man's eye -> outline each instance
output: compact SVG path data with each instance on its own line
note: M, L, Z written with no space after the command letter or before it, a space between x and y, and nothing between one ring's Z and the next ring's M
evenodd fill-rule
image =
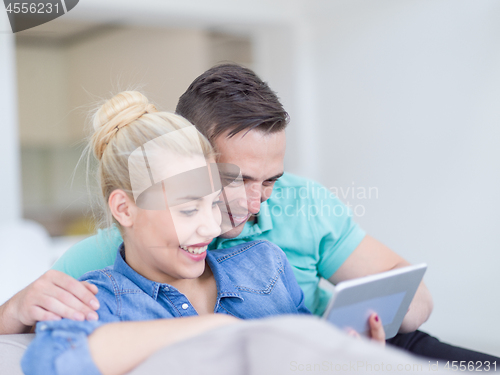
M191 216L195 214L198 210L196 209L192 209L194 210L190 210L180 211L181 213L187 216Z
M226 180L226 186L231 187L235 187L240 186L244 183L243 179L237 178L238 179L230 180Z
M266 180L268 181L264 181L263 184L265 186L273 186L271 185L275 184L276 180Z

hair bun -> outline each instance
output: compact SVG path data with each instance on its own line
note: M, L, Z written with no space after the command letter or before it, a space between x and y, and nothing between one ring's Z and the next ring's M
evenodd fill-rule
M149 103L149 101L142 93L135 91L124 91L114 96L103 104L94 115L93 120L94 133L92 140L95 155L100 160L103 152L110 139L120 129L128 125L138 119L143 115L147 113L152 113L157 111L154 105Z

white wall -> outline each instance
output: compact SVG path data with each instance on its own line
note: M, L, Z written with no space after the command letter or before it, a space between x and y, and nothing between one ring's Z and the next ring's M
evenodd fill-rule
M329 187L351 188L344 200L365 207L365 214L357 219L367 231L412 262L428 262L429 268L425 279L434 297L435 310L424 329L452 343L489 351L500 356L500 326L496 324L500 307L500 250L497 233L500 222L500 105L500 4L496 1L368 1L350 0L325 3L309 12L309 18L316 20L315 63L317 96L320 112L318 147L321 152L318 162L322 169L318 179ZM351 195L353 186L356 194L375 186L371 199L357 199Z
M44 144L50 146L69 142L69 120L68 115L69 109L67 77L68 66L65 49L59 46L35 45L25 45L21 44L16 47L17 67L18 72L17 77L18 91L21 96L19 103L19 128L21 141L24 146Z
M17 122L16 101L16 86L15 82L16 78L15 61L14 39L11 31L6 12L0 12L0 126L1 131L0 144L0 170L2 181L0 185L0 197L1 201L0 205L2 213L0 220L0 224L8 223L21 218L20 170L19 153L19 146Z
M200 74L208 67L208 34L200 29L186 30L160 29L138 27L119 29L97 38L93 38L70 47L68 51L70 102L71 108L80 108L69 115L73 126L72 132L75 139L81 139L89 134L84 129L89 111L93 107L88 103L97 103L121 90L130 89L130 85L137 85L162 110L174 111L179 97L185 90L194 77Z

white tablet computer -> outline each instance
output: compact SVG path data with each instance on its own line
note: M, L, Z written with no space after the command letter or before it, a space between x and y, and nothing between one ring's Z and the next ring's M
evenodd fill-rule
M381 319L387 339L394 337L398 331L405 315L427 268L427 264L418 264L364 277L338 283L334 289L334 293L324 314L323 318L340 328L350 328L362 335L368 336L369 329L368 318L375 311Z

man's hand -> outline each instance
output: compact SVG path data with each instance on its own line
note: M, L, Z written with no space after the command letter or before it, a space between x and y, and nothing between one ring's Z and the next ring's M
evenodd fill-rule
M15 295L0 308L0 334L9 334L29 332L30 328L38 321L47 320L57 320L64 318L81 321L86 320L97 320L98 316L95 311L100 307L95 295L99 291L95 285L85 282L80 282L60 271L50 270L38 279Z
M334 284L342 281L387 271L397 268L409 266L409 263L382 243L367 235L353 252L329 280ZM429 318L433 308L433 303L431 295L423 281L418 288L409 310L404 319L399 332L402 333L410 332L415 330Z

